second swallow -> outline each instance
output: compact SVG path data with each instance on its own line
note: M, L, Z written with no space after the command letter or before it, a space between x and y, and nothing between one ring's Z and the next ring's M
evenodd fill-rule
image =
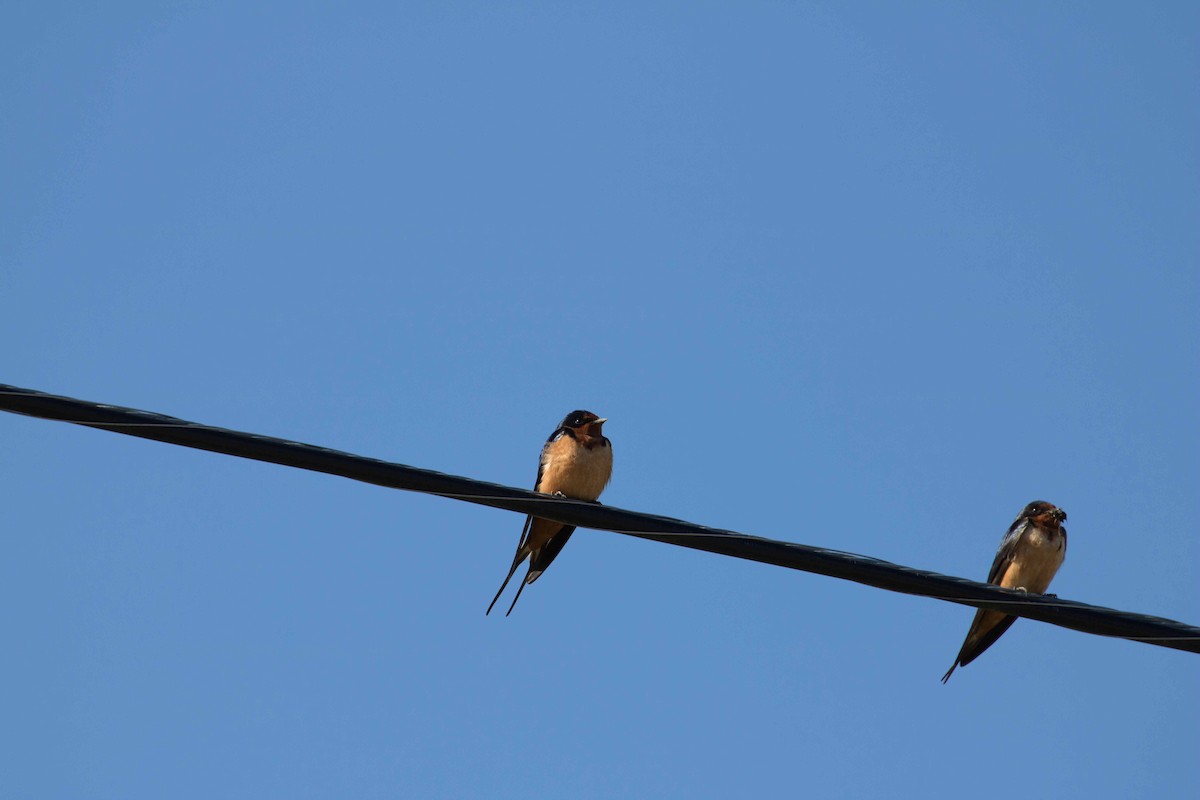
M612 470L612 443L602 434L602 425L607 420L585 410L576 410L567 415L547 440L542 449L534 491L575 499L591 501L597 500L610 479ZM513 562L507 575L486 613L490 612L520 564L528 557L530 566L505 616L510 614L525 585L535 582L560 552L577 527L532 516L526 520Z

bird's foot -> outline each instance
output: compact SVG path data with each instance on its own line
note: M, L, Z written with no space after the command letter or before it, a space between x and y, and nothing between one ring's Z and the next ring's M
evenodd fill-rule
M555 497L562 499L568 499L565 494L560 491L556 491L551 494Z

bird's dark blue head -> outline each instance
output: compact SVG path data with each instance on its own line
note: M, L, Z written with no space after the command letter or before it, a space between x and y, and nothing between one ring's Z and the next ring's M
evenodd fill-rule
M575 410L566 415L560 424L560 427L578 428L586 425L606 421L601 419L593 413L585 410Z
M1067 519L1067 514L1049 502L1039 500L1029 503L1021 513L1020 518L1025 518L1042 528L1056 528Z
M605 418L601 418L591 412L584 410L575 410L567 415L560 424L559 429L568 428L574 430L589 428L589 432L593 432L598 433L601 425L607 420ZM590 430L590 426L596 427Z

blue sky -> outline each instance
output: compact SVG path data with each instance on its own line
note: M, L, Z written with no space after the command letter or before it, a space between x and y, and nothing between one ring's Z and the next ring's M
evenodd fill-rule
M1200 12L1194 4L354 4L43 4L8 5L0 22L0 382L146 409L508 484L532 486L540 444L565 412L583 407L608 417L616 464L606 503L982 579L1005 527L1027 501L1046 498L1069 511L1070 552L1052 590L1063 597L1199 623L1200 329ZM1013 785L1053 797L1191 796L1200 791L1200 671L1196 656L1020 621L985 656L940 684L972 617L967 608L593 531L581 531L509 618L483 617L522 529L517 515L59 424L0 414L6 551L0 565L3 702L0 772L13 797L536 797L1011 796Z

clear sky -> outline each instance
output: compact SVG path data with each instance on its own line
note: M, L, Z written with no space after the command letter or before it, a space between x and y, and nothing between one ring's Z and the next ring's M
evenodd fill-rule
M1026 502L1046 498L1069 512L1070 552L1052 589L1062 597L1200 623L1200 36L1195 3L241 3L7 3L0 22L0 381L530 488L540 445L566 411L582 407L608 417L616 464L606 503L983 579L1005 528ZM1193 655L1020 621L983 657L940 685L973 615L969 608L595 531L581 531L508 619L482 614L511 560L523 520L510 513L49 422L0 414L4 549L0 564L0 772L8 796L35 798L751 797L856 796L1127 798L1200 795L1200 661Z

